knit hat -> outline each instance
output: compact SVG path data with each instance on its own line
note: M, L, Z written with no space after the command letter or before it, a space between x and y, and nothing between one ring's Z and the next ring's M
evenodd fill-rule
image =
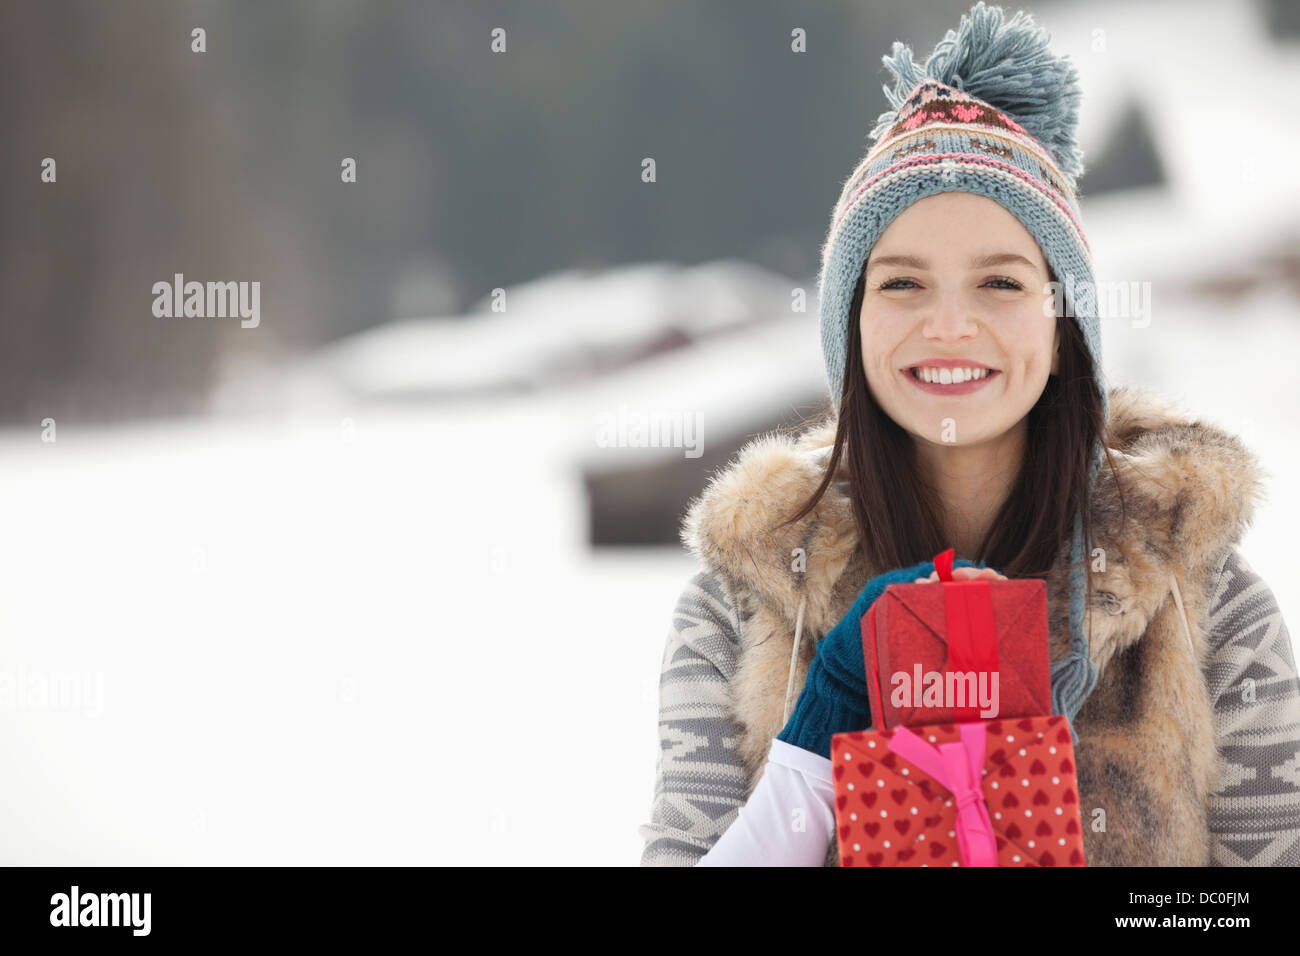
M1012 213L1034 237L1060 285L1067 317L1072 314L1092 355L1104 421L1109 417L1109 403L1101 372L1100 334L1090 249L1083 231L1074 187L1083 170L1082 153L1075 141L1079 91L1074 64L1050 52L1049 38L1024 11L1005 21L1002 10L979 1L935 48L922 67L914 63L912 50L897 40L883 62L895 78L894 88L883 88L894 110L881 114L871 134L874 144L846 181L834 209L818 278L821 338L833 408L839 414L848 332L853 292L867 256L887 226L913 202L940 192L961 191L989 197ZM1051 667L1053 709L1071 723L1098 680L1083 623L1086 550L1080 513L1075 519L1070 572L1070 652ZM1103 460L1100 442L1091 451L1090 488Z

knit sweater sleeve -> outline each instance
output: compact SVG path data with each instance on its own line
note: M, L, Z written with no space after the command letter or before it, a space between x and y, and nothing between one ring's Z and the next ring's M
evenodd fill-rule
M1300 866L1300 687L1290 635L1272 591L1236 549L1229 550L1221 564L1209 615L1210 655L1206 667L1219 750L1223 758L1224 775L1208 806L1208 820L1211 838L1211 866Z
M645 844L640 861L642 866L694 866L713 846L736 817L746 798L746 772L736 746L742 729L729 714L729 682L735 673L742 616L722 578L702 569L688 581L675 606L663 656L659 692L658 753L650 820L637 829Z

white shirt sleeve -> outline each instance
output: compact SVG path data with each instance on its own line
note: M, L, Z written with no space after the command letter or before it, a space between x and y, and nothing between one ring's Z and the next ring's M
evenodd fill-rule
M824 866L835 833L834 798L830 760L777 739L773 739L762 775L747 803L739 808L737 816L728 829L698 862L696 866Z

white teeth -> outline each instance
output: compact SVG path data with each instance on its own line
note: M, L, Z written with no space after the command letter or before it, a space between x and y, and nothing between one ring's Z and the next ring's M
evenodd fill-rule
M952 384L965 382L986 377L990 373L990 369L961 368L957 369L921 367L917 371L918 377L928 383Z

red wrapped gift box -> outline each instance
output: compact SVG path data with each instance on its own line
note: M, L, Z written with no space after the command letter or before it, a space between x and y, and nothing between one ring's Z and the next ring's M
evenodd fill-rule
M935 558L938 582L889 585L862 619L862 639L873 728L879 728L1051 714L1049 649L1045 582L1039 579L1006 580L952 580L952 548ZM991 714L979 705L996 686L997 709ZM974 674L974 681L950 679L958 674ZM952 696L959 688L963 696Z
M838 847L842 866L1085 866L1073 742L1065 717L1050 715L1033 717L834 734L831 741Z

